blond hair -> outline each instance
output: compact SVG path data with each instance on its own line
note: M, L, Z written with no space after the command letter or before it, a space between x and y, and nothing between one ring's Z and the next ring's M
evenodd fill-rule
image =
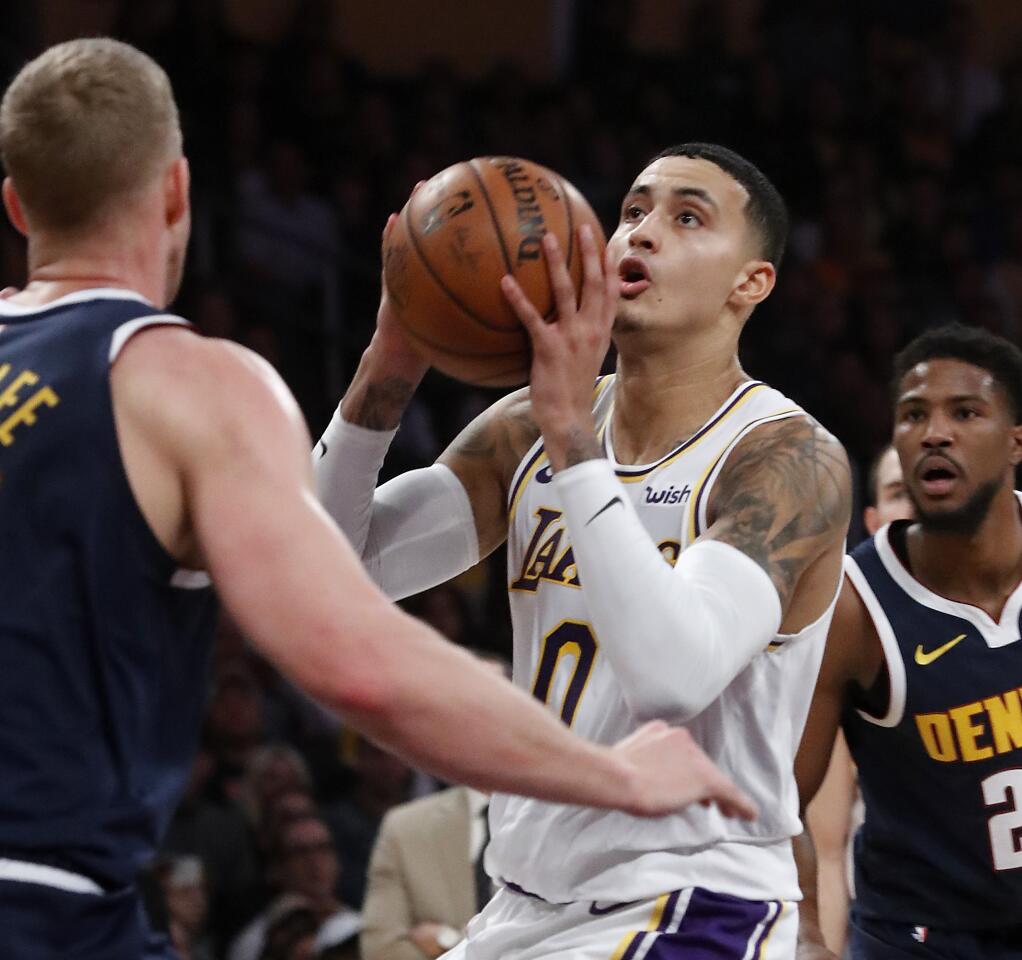
M151 58L128 44L107 38L76 39L51 47L24 67L7 88L0 106L0 157L15 186L30 223L45 228L72 229L90 225L116 203L129 198L154 182L181 152L181 136L177 109L167 75Z

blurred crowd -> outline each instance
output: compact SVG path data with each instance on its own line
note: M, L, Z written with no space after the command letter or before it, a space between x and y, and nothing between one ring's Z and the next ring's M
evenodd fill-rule
M314 436L324 427L373 329L379 290L379 236L388 213L400 208L414 183L461 159L484 154L520 154L556 169L584 191L610 232L630 179L660 148L686 140L715 140L743 152L775 180L791 207L792 231L777 290L751 319L742 347L745 368L802 403L843 441L860 471L889 435L887 384L892 354L920 329L955 318L1015 339L1022 333L1022 59L994 58L975 4L962 1L689 0L677 50L653 55L629 45L627 26L634 2L581 0L574 5L565 71L556 81L535 81L509 62L474 80L437 61L408 79L374 75L331 41L330 0L299 2L272 35L253 41L216 4L193 0L110 0L92 5L108 19L95 27L137 44L166 66L177 92L194 181L194 235L185 287L175 308L209 334L242 341L275 363L299 398ZM390 809L439 785L348 733L252 657L230 623L223 623L200 760L150 887L153 909L192 960L356 956L367 865L382 818ZM486 651L508 651L504 560L498 554L453 585L412 601L412 608L455 641ZM430 374L402 427L385 469L389 474L431 461L461 427L497 396ZM41 44L31 3L13 3L0 61L7 77ZM0 282L18 285L25 273L22 240L6 226L0 233Z

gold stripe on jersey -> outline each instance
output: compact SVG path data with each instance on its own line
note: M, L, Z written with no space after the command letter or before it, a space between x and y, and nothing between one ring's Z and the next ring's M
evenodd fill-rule
M774 932L780 924L779 922L785 912L788 905L788 901L779 901L779 908L770 923L769 929L760 944L755 956L754 960L760 960L767 955L766 951L769 942Z
M653 464L640 468L616 465L615 470L620 483L634 483L645 479L654 471L671 463L683 454L688 452L713 431L713 429L728 419L738 410L760 389L770 389L765 383L753 381L728 405L714 417L699 428L696 433ZM613 410L613 402L610 403L605 423L609 423Z
M791 407L759 418L746 424L733 435L724 445L720 452L710 463L700 478L691 495L688 506L689 516L687 525L688 533L688 543L691 544L696 539L697 531L696 527L699 508L704 488L717 467L732 449L734 444L743 436L758 426L776 419L782 419L799 414L805 414L801 407Z
M621 960L635 941L644 938L647 932L656 932L662 921L664 912L671 894L664 894L657 899L649 922L645 931L631 930L622 937L610 959L611 960Z

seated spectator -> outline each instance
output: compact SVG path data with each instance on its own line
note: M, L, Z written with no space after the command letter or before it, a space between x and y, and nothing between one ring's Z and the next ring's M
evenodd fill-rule
M315 946L317 960L361 960L359 949L359 936L362 926L361 918L355 913L336 915L324 922L316 937Z
M491 898L490 880L482 868L482 856L487 837L486 820L487 796L460 786L395 807L384 818L371 859L363 909L362 960L420 960L439 956L463 938L465 925Z
M281 794L296 792L309 793L311 789L311 777L305 762L297 750L289 745L277 742L260 747L251 756L238 790L238 802L254 826L261 824L265 818L267 806Z
M343 731L342 750L355 776L354 782L348 794L325 808L324 815L336 840L339 856L345 866L340 888L343 900L360 909L365 893L365 878L373 845L383 817L391 808L410 799L414 773L401 759L350 731Z
M287 910L298 904L306 906L321 922L337 914L350 914L355 912L337 899L335 892L341 868L330 831L323 819L315 814L299 814L281 824L272 849L268 878L275 892L275 899L242 930L232 943L228 952L228 960L258 960L266 944L268 930Z
M315 939L321 923L315 913L298 898L293 901L289 900L288 908L277 916L267 929L265 944L259 960L311 960L315 955Z
M213 960L214 953L206 928L209 901L202 861L195 856L170 856L161 860L153 871L164 900L170 939L181 960Z

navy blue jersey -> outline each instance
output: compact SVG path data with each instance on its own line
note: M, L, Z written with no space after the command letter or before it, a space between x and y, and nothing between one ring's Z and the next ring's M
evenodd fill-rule
M978 608L938 596L914 580L892 544L902 544L907 523L900 520L857 548L845 568L872 618L884 650L889 681L888 704L883 717L852 708L845 713L844 730L858 768L866 819L856 839L856 896L863 916L945 928L987 930L1018 924L1022 916L1022 645L1019 641L1022 586L1009 597L999 624Z
M184 323L161 314L133 293L94 290L75 294L33 311L0 300L0 856L58 865L87 875L108 888L128 884L153 853L183 790L197 741L216 608L205 575L182 571L154 537L135 502L122 464L113 418L109 373L116 351L133 331L151 323Z

